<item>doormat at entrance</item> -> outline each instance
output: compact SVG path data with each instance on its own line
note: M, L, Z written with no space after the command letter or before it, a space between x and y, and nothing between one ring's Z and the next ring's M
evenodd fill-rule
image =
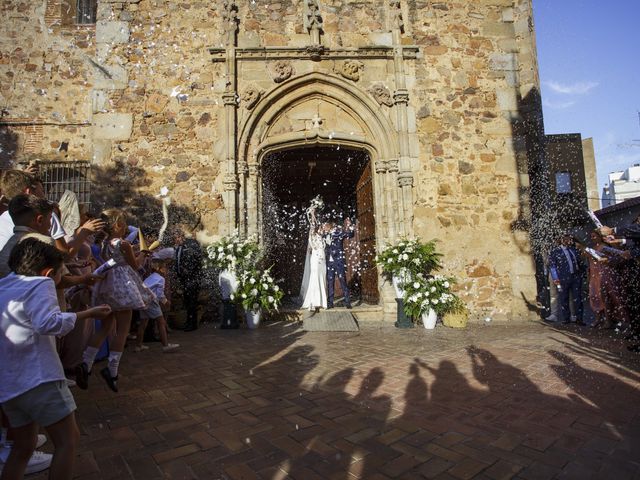
M347 311L321 311L317 313L308 313L303 320L303 329L312 332L350 332L359 330L358 326L352 314Z

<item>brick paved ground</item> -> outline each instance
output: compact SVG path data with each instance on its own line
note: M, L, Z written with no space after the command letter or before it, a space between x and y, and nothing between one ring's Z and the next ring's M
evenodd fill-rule
M304 333L291 324L272 324L256 331L220 331L208 325L191 334L175 333L172 339L184 345L180 353L162 355L155 343L150 351L136 354L128 350L123 359L119 395L109 391L95 374L88 392L75 390L82 435L76 473L80 479L355 479L420 478L455 479L640 478L640 357L628 352L609 334L581 329L555 329L536 323L513 325L479 325L460 332L439 327L434 331L404 330L368 323L357 333Z

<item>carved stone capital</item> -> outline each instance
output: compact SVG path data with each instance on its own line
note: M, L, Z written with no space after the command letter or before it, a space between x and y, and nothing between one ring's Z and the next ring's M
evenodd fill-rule
M248 165L246 161L239 161L237 165L238 173L241 175L246 176L249 172L249 170Z
M393 97L395 105L396 104L408 104L409 99L409 95L408 90L404 89L399 89L394 92Z
M272 77L275 83L280 83L286 80L292 76L294 72L293 66L290 61L284 60L278 60L273 65L272 72Z
M339 72L343 77L357 82L360 78L361 71L364 69L364 65L361 61L357 60L346 60L341 66Z
M379 174L385 173L387 171L388 167L388 162L383 160L376 160L374 164L375 172Z
M403 187L407 186L412 187L413 185L413 181L414 179L412 174L408 172L404 172L398 175L398 183L399 187Z
M398 170L399 160L397 159L392 159L387 162L389 172L397 172Z
M260 175L261 171L260 164L256 163L249 163L248 166L248 175L251 176L256 176Z
M261 97L263 92L257 87L252 85L252 86L247 87L241 96L241 100L244 104L244 105L247 110L251 110L257 103Z
M309 59L316 61L320 60L322 56L325 52L325 47L321 45L310 45L305 48L305 50L306 54L311 58Z
M381 105L392 106L393 102L390 91L384 84L380 83L376 83L370 87L369 91L377 102Z
M232 174L226 174L223 180L224 191L235 191L237 190L239 185L236 176Z
M226 92L222 94L223 105L234 105L234 107L237 103L237 94L234 92Z

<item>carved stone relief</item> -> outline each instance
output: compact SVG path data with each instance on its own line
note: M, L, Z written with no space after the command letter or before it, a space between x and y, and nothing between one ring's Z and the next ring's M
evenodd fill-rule
M227 45L234 45L239 22L238 15L238 10L237 6L233 0L223 0L222 5L223 31L223 35L226 41Z
M358 60L346 60L342 65L340 69L340 74L344 77L351 80L356 81L360 79L361 70L364 68L364 64Z
M276 83L280 83L286 80L292 76L294 72L293 67L289 61L284 60L280 60L273 63L272 78Z
M389 3L390 20L391 28L404 32L404 21L401 4L400 0L390 0Z
M243 102L246 109L250 110L256 105L263 93L260 89L255 86L250 86L242 93L241 99Z
M317 30L321 30L323 26L323 20L320 11L319 5L317 0L305 0L305 9L304 26L307 31Z
M381 83L373 84L369 90L369 91L377 102L381 105L392 106L393 102L390 91L385 85Z

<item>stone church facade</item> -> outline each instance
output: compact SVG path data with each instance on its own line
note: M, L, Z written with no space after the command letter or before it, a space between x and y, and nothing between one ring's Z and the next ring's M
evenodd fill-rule
M0 157L6 166L20 159L88 160L96 170L118 165L145 176L140 188L151 195L168 186L174 203L198 213L203 241L235 230L264 239L267 223L264 191L278 187L278 179L301 183L304 191L323 194L311 171L319 163L337 168L359 155L360 169L346 175L353 186L355 202L368 202L373 249L405 237L438 238L447 273L460 278L460 291L476 315L506 318L528 315L527 302L536 300L532 242L535 178L545 167L540 147L542 124L531 0L245 0L241 1L97 0L94 20L79 24L77 0L3 0L0 5L5 22L0 35L0 95L3 150ZM378 303L389 313L395 309L391 288L378 278ZM272 171L279 154L289 159Z

